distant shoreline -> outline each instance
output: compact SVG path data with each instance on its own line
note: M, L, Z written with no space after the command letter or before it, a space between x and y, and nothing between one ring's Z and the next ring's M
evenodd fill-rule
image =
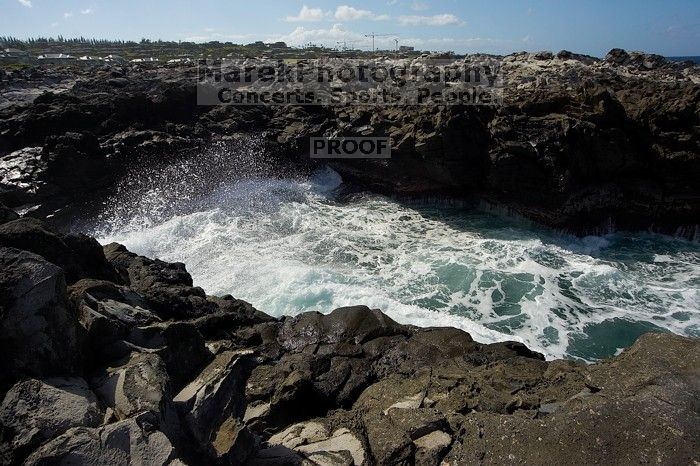
M665 57L669 60L681 62L684 61L692 61L697 64L700 64L700 56L680 56L678 57Z

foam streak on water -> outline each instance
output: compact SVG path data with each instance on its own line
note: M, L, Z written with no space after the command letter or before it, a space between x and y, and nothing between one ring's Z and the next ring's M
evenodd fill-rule
M140 214L129 217L119 216L104 222L97 231L101 242L119 241L138 254L186 263L196 283L210 294L231 294L252 303L256 308L276 316L314 310L326 313L339 306L362 304L381 309L400 322L426 326L454 326L468 331L479 341L519 340L553 358L567 356L593 360L612 355L645 331L663 329L686 335L700 335L700 249L694 244L653 235L616 235L581 239L558 235L485 212L423 206L407 207L383 197L366 195L344 203L336 202L333 192L342 183L338 174L326 169L307 182L263 178L227 183L189 209L154 221Z

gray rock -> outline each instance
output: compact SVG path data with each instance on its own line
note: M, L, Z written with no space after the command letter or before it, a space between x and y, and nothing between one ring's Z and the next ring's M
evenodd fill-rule
M301 456L292 450L282 446L278 445L259 450L248 462L248 466L301 466L305 460Z
M140 412L147 411L165 414L168 408L169 399L171 395L170 381L163 360L155 353L133 353L122 364L105 369L103 373L93 377L92 382L96 392L104 404L113 409L117 419L123 420Z
M80 426L95 427L101 424L104 416L98 405L97 399L82 378L54 378L45 380L29 379L18 383L10 389L0 407L0 423L11 432L11 439L7 439L9 443L3 443L3 448L8 448L15 461L20 461L22 455L27 454L44 442L54 438L71 428Z
M123 280L129 283L131 289L139 293L145 297L150 307L164 319L195 317L201 316L217 310L217 304L208 301L203 289L193 286L192 278L182 263L168 263L139 256L128 251L124 246L114 243L104 247L105 257L116 268Z
M366 456L361 440L347 428L339 428L331 433L323 422L310 421L293 425L268 439L268 445L285 447L298 453L312 462L311 464L346 465L355 465L360 466L365 464Z
M206 454L212 458L234 462L243 462L255 451L257 441L243 424L242 420L245 410L245 382L250 371L248 354L242 354L231 351L226 351L217 355L213 361L192 381L175 396L174 402L192 435Z
M0 203L0 225L17 219L19 218L19 215L13 210L5 206L4 204Z
M58 375L68 375L74 373L78 366L78 318L68 304L66 296L66 288L63 271L58 267L33 254L15 249L0 247L0 332L4 352L0 367L0 388L7 388L21 377L32 377L43 378Z
M78 427L69 430L64 434L45 444L27 458L25 464L29 466L37 465L130 465L157 466L182 465L173 446L166 435L158 429L158 419L148 412L135 417L99 428Z
M448 450L452 442L451 436L443 431L437 430L423 436L413 441L416 448L415 455L415 464L421 466L435 466L439 465L444 455Z
M127 288L116 285L112 283L96 280L81 280L69 288L69 293L74 306L79 310L80 322L87 332L87 343L91 350L90 355L94 365L115 361L126 356L134 349L132 345L123 342L128 339L133 327L149 325L162 320L147 308L147 304L140 296ZM130 342L137 347L138 343Z
M93 278L114 281L120 280L111 265L107 263L101 246L95 239L82 234L66 234L55 232L46 223L34 218L24 217L19 219L0 225L0 246L12 247L32 252L63 269L68 283L73 283L82 278Z
M327 315L316 313L306 313L285 320L278 337L282 345L289 350L298 350L310 345L314 345L322 343L333 344L348 341L360 344L379 337L406 333L406 329L378 310L372 310L365 306L356 306L336 309Z
M193 379L205 365L212 360L212 353L206 348L205 340L193 324L186 322L173 322L156 324L144 327L133 328L127 338L129 342L140 347L151 349L157 349L166 365L174 390L178 390Z

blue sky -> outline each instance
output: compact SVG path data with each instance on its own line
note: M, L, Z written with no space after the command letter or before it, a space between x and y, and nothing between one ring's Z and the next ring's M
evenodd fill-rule
M391 37L377 38L377 46L394 47L394 36L404 45L412 45L425 50L454 50L460 52L506 53L523 50L568 50L602 56L613 46L668 55L700 55L700 0L429 0L345 0L337 2L306 0L262 0L256 1L216 0L185 1L181 0L0 0L0 34L20 37L57 35L123 39L216 40L241 43L282 40L295 45L314 43L334 46L343 40L359 48L371 48L371 41L363 36L371 32L391 34Z

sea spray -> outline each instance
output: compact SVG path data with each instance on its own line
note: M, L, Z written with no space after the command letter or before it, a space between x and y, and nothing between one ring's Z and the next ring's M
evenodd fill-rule
M328 312L340 306L362 304L381 309L400 322L424 326L454 326L470 332L475 339L486 342L518 340L550 357L575 357L591 361L613 355L643 332L662 329L685 335L700 335L700 245L651 234L576 238L483 210L421 204L408 206L378 195L356 194L349 200L335 197L342 182L337 173L325 168L306 181L256 176L216 185L211 192L183 200L169 215L143 222L149 203L168 198L168 185L156 187L146 196L129 198L141 207L131 211L126 204L116 216L105 213L96 229L101 242L119 241L138 254L186 263L196 283L211 294L231 294L274 316L291 315L306 311Z

